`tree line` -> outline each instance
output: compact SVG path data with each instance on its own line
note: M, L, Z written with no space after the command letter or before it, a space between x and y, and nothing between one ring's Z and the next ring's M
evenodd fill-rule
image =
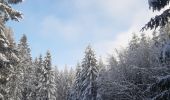
M132 37L127 47L120 50L114 49L113 55L109 55L106 63L102 62L102 58L99 59L98 60L94 50L91 45L87 46L83 60L76 65L75 68L68 69L67 66L62 70L58 70L57 67L52 65L51 60L51 56L50 51L47 51L44 57L41 55L33 59L30 54L31 48L30 50L26 35L22 36L18 44L17 45L12 37L12 32L10 28L5 28L4 34L1 37L1 42L4 42L1 48L7 48L7 50L1 49L5 52L1 53L0 59L2 60L1 67L1 78L0 76L1 88L0 95L3 99L1 100L151 100L149 99L158 100L167 100L170 98L169 93L170 85L170 66L169 68L170 60L170 23L165 26L158 31L153 31L152 36L148 36L144 33L138 34L133 33ZM8 44L5 42L7 40Z
M0 20L0 100L152 100L170 100L170 66L169 68L170 60L170 24L168 20L169 14L168 9L160 15L153 18L146 25L142 30L149 29L155 29L161 26L159 30L152 33L152 37L148 37L144 32L139 35L134 33L127 47L120 50L115 50L113 55L108 56L107 63L103 63L102 58L98 60L94 51L91 45L87 46L83 60L76 65L76 70L72 69L68 70L67 67L62 71L58 70L57 67L53 66L51 62L51 55L49 50L44 56L40 55L40 56L32 59L29 46L26 35L22 36L18 45L12 35L13 34L12 29L8 28L5 24L9 19L18 21L22 16L22 14L11 7L11 5L20 3L23 0L0 0L0 8L1 13ZM169 4L169 0L149 0L149 4L152 9L158 11L164 7Z

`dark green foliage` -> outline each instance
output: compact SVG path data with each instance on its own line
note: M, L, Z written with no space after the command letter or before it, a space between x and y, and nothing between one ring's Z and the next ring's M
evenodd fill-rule
M169 75L161 79L157 82L151 85L149 89L148 89L146 93L149 94L150 94L151 98L153 97L153 100L169 100L170 98L170 76Z
M24 0L8 0L8 3L12 4L16 4L22 2Z
M169 11L170 13L170 9L165 10L161 15L158 15L153 18L151 18L151 20L145 25L146 26L141 29L143 30L152 29L150 30L155 29L160 26L160 27L164 27L168 22L170 15Z
M163 27L168 24L170 15L170 9L167 9L163 11L164 12L159 15L157 15L153 18L151 18L151 20L143 27L141 31L147 30L148 29L152 29L150 30L158 28L159 26L162 27ZM169 2L170 0L149 0L149 5L152 10L153 8L153 11L158 10L159 11L169 4Z
M167 5L169 4L170 0L149 0L149 5L152 10L153 8L153 11L158 10L159 11Z

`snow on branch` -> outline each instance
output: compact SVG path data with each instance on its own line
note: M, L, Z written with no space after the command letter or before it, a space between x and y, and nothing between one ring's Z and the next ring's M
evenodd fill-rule
M8 3L12 4L16 4L24 1L22 0L8 0Z
M170 0L148 0L149 4L149 8L152 9L154 10L152 11L158 10L159 11L167 5L169 4Z
M0 7L2 11L3 9L5 13L5 15L7 18L8 20L10 18L12 20L19 21L19 18L22 18L22 14L18 11L16 11L16 10L11 8L11 7L6 5L2 3L0 3Z
M152 29L150 30L155 29L160 26L161 27L165 26L168 22L169 21L170 13L170 9L165 10L161 15L154 16L156 17L150 19L150 21L140 30L143 31L148 29Z
M150 88L150 91L154 91L155 92L159 91L163 91L170 88L170 75L168 75L160 79L157 83L153 84Z

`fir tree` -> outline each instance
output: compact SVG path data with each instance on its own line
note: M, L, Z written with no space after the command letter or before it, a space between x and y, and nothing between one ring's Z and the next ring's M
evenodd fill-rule
M42 98L46 100L54 100L55 98L55 94L54 96L55 91L55 87L54 76L54 71L52 69L51 59L51 55L49 51L47 51L44 61L43 65L44 65L43 71L42 86L41 88Z
M169 15L170 8L165 9L160 15L156 15L154 18L150 18L152 19L142 28L142 30L149 29L155 29L160 26L161 27L163 27L168 24L169 20L170 14ZM149 1L149 5L150 9L152 9L154 11L159 11L169 4L170 0L147 0Z
M76 100L79 100L80 98L80 94L81 90L80 92L81 88L81 78L80 80L81 76L81 71L82 69L80 64L79 63L77 64L76 73L75 82L74 87L76 88L74 88L76 92L75 95L76 93Z
M11 4L15 4L21 2L21 0L13 0L17 2L15 3L10 1L13 1L11 0L1 0L0 3L0 8L1 6L0 13L0 45L0 64L1 68L0 75L0 99L4 99L6 100L10 99L10 98L7 91L8 91L11 89L8 87L10 83L7 83L14 80L12 78L14 74L15 76L14 69L14 65L16 65L19 60L17 56L16 55L16 51L11 47L9 46L11 45L10 42L5 35L5 30L6 26L4 25L7 20L8 22L8 19L16 20L20 18L21 18L21 13L20 13L12 8L11 5Z
M33 83L34 89L34 93L32 95L33 100L38 100L36 99L40 100L38 99L41 98L40 87L41 89L42 83L41 79L43 76L43 62L42 55L40 55L39 58L35 58L34 65L35 68L33 69L35 69L34 80L33 79L34 83L33 81L34 85Z
M94 51L92 49L90 45L86 48L85 53L85 58L83 59L82 66L81 80L82 84L81 82L82 85L81 90L81 100L96 100L97 91L96 80L98 74L97 61L95 57Z
M81 88L81 67L79 63L78 63L76 67L76 73L73 85L71 89L70 90L69 100L80 100L80 94L81 90L80 92Z
M22 76L22 97L20 97L24 100L28 100L30 98L30 94L32 94L33 90L32 91L33 84L32 84L34 77L34 73L35 69L34 71L33 66L31 58L30 49L27 42L27 38L26 35L22 35L24 36L20 39L20 43L19 43L17 48L18 48L19 55L17 56L21 59L19 63L19 67L21 67L21 73L23 73Z
M133 35L131 41L129 43L129 49L132 50L136 50L139 46L139 42L140 40L138 36L136 35L138 34L133 33Z
M105 70L106 68L106 67L103 62L102 57L100 57L98 61L98 71Z
M56 83L55 88L55 96L56 100L60 100L60 97L59 99L60 95L59 94L60 92L59 87L60 89L59 85L60 87L60 73L56 65L54 70L56 71L54 71L55 77L55 85Z

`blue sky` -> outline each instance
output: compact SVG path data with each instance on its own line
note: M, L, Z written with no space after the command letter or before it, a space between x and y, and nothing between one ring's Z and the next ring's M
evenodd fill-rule
M31 52L33 57L39 56L39 54L45 54L47 50L50 50L53 58L53 64L58 66L61 70L65 64L69 65L73 67L76 63L82 59L84 55L84 50L88 44L91 44L95 50L98 57L99 56L105 57L109 54L111 54L114 49L126 45L131 33L139 31L144 24L149 20L152 14L148 7L147 0L42 0L26 0L22 3L14 6L17 10L21 11L24 15L24 19L22 19L19 23L15 22L8 22L7 25L13 28L16 41L18 41L23 34L27 34L29 44L32 51Z

